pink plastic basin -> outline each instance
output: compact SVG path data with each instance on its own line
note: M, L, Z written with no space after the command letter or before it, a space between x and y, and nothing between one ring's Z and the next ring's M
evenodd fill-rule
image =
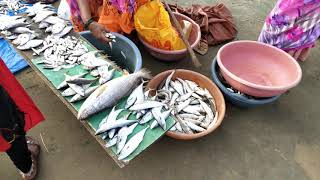
M237 42L232 42L225 45L218 51L217 60L223 76L230 85L236 89L246 94L258 97L270 97L279 95L296 86L300 81L302 76L302 72L300 67L296 60L290 56L290 55L283 51L270 45L265 44L253 41L235 41Z
M175 50L171 51L167 50L163 50L152 46L145 41L143 39L139 34L138 36L139 38L143 45L144 45L151 55L160 60L169 61L176 61L182 59L188 54L187 49ZM182 20L186 20L192 23L192 28L189 39L188 39L191 46L193 49L199 42L201 37L201 33L199 25L193 21L193 20L186 16L179 13L175 13L174 11L174 14L178 21ZM175 25L172 22L173 26Z

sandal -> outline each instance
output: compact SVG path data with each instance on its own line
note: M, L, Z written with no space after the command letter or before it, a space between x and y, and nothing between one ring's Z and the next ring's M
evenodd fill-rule
M34 139L30 137L27 136L26 138L29 151L31 152L32 164L30 171L27 173L20 172L21 175L23 180L34 180L38 172L38 160L40 152L40 146L38 142Z

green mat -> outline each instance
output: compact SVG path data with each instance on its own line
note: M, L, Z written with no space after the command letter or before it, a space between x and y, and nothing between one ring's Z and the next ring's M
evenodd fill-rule
M82 65L78 65L72 68L68 69L62 69L59 71L53 71L48 69L44 69L41 64L37 64L36 62L41 60L44 58L42 57L30 60L37 68L52 84L56 88L60 83L64 81L65 77L65 73L71 75L75 75L83 73L88 71L82 69ZM146 132L143 140L136 150L123 161L126 163L133 159L162 136L175 124L175 120L173 118L169 117L166 122L167 122L166 131L159 127L151 130L150 127ZM112 108L109 108L94 115L89 118L88 121L89 124L94 131L98 128L99 123L108 115ZM148 126L154 121L152 120L147 123L143 125L139 125L134 129L133 133L129 136L127 142L133 136L141 130ZM80 101L75 103L70 103L75 110L78 111L84 101ZM127 96L118 102L117 108L124 108ZM122 76L122 72L116 70L114 78ZM91 46L88 42L86 45L90 51L95 50L95 48ZM110 156L115 156L116 148L111 146L111 150L114 154ZM84 76L89 79L93 79L94 77L88 74L88 75ZM129 112L126 110L121 113L119 117ZM134 115L130 115L130 119L136 119ZM69 101L72 97L64 97ZM100 138L98 135L96 138Z

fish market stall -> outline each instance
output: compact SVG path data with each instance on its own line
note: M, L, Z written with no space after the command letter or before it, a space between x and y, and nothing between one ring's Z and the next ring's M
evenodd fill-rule
M164 127L158 127L150 128L151 124L150 119L144 123L137 123L137 116L142 116L127 107L127 96L130 91L141 86L141 91L146 82L140 82L143 77L150 79L149 72L142 70L136 73L129 75L109 60L107 55L103 55L98 51L88 42L78 34L72 31L71 26L65 21L54 15L49 5L35 4L35 9L30 8L28 12L29 17L25 16L14 16L0 17L4 19L7 18L5 23L1 25L1 35L9 42L13 45L17 52L23 56L30 66L39 76L45 83L76 117L83 120L80 121L92 135L120 167L124 167L130 161L165 134L175 123L174 119L169 117L170 113L166 112L166 119ZM94 110L91 108L99 101L85 103L87 108L81 106L86 102L85 98L95 93L97 89L103 91L109 82L114 85L113 91L126 88L118 85L128 84L128 80L134 82L131 87L117 97L117 101L110 102L109 106ZM106 123L107 119L109 122L113 121L114 123ZM136 88L136 84L142 84ZM142 96L144 99L145 95L143 92ZM112 34L108 35L112 38ZM134 105L135 101L130 105ZM159 106L160 103L154 105ZM111 43L116 43L115 40ZM88 112L88 109L93 111ZM118 133L115 128L118 128Z

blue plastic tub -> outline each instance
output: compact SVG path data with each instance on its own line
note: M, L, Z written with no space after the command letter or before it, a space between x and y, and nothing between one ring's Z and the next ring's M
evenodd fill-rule
M88 31L83 31L85 32L80 32L81 37L82 36L94 46L99 50L102 50L110 56L110 60L114 61L117 65L124 69L128 70L130 73L139 71L142 67L142 57L140 52L136 45L130 40L126 37L122 35L117 33L113 33L116 37L116 42L112 42L112 50L110 47L108 43L104 43L101 41L97 39Z
M242 95L229 91L226 86L222 83L218 76L219 70L219 69L216 58L215 57L212 63L211 70L211 72L212 78L215 83L220 89L223 93L227 100L231 102L233 104L240 107L254 107L262 105L271 103L277 100L280 96L276 96L268 98L258 99L252 99Z

